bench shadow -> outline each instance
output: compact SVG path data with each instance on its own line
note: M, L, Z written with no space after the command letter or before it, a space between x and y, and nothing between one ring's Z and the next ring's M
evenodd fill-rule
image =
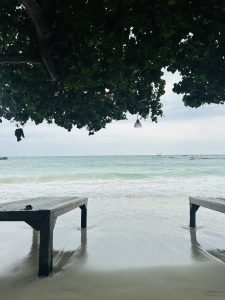
M73 264L76 264L76 267L80 266L86 263L88 257L87 246L87 231L86 229L82 229L80 233L81 234L80 245L78 248L72 251L53 251L53 272L54 274L59 272L67 265L71 262L73 262Z
M208 260L207 255L209 258L209 255L214 257L225 263L225 250L218 249L204 249L198 241L197 238L196 229L194 228L190 228L190 237L191 241L192 257L193 259L199 261L203 261Z
M80 231L81 238L80 239L80 243L79 247L74 250L67 251L59 250L54 250L53 248L53 274L60 272L62 269L72 261L78 266L83 265L87 260L88 255L87 248L87 231L88 230L84 229ZM38 273L39 250L39 231L33 230L32 240L31 247L29 253L25 259L23 260L23 264L25 268L30 270L30 271Z

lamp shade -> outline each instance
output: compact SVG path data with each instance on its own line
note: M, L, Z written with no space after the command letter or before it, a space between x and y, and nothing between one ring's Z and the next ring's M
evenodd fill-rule
M142 126L141 122L139 120L138 118L134 125L135 128L141 128Z

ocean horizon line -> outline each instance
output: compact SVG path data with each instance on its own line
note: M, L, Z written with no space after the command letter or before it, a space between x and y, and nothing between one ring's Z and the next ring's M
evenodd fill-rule
M170 153L168 154L158 153L156 154L105 154L81 155L6 155L0 155L0 157L23 158L28 157L26 158L39 157L123 157L128 156L133 157L154 156L152 157L169 156L213 156L220 156L225 155L225 153L196 153L178 154L174 154Z

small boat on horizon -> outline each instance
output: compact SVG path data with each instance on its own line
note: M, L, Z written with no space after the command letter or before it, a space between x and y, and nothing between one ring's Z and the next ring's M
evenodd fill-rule
M190 158L188 159L193 160L197 159L197 156L193 155L194 156L190 156Z
M9 158L7 157L0 157L0 160L7 160Z
M157 153L156 156L162 156L162 153Z

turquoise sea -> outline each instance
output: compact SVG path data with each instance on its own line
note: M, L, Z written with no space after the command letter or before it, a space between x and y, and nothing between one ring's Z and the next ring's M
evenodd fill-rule
M0 161L0 201L3 202L10 200L39 195L65 195L69 194L80 195L84 195L101 199L122 199L126 198L135 199L150 199L165 198L184 198L190 195L218 196L220 197L224 196L225 166L225 155L199 155L194 159L190 156L155 155L153 156L116 156L50 157L9 157L9 159Z

